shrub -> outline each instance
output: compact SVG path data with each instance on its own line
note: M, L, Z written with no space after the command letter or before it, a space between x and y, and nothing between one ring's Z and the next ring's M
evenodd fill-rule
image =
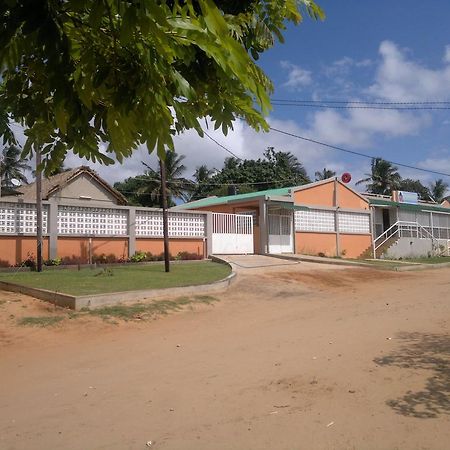
M101 264L109 264L118 262L118 258L113 254L107 254L103 253L99 255L95 254L94 254L92 258L92 262L94 263Z
M178 260L202 260L203 258L202 256L192 252L183 251L178 253L175 259Z
M27 256L27 258L20 263L15 266L18 267L28 267L32 269L30 270L35 270L36 268L36 260L34 255L29 253Z
M62 259L60 258L56 258L54 259L50 259L43 261L44 265L49 266L57 266L61 265L62 261Z
M148 258L150 257L151 259L151 253L147 253L142 251L136 251L134 255L131 256L130 261L133 262L137 262L150 261L152 260Z

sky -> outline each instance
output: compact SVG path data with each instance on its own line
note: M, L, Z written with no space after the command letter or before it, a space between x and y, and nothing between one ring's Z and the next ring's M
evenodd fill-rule
M343 1L319 0L327 19L317 22L307 17L298 27L290 25L285 33L285 44L278 43L261 58L259 63L275 84L272 99L305 100L400 102L450 101L450 34L448 30L450 4L449 0L433 0L429 2L414 0ZM274 106L268 120L272 127L354 151L380 157L400 163L450 174L450 110L405 111L362 109L322 109L287 106ZM343 153L275 133L256 133L239 120L232 131L226 137L219 131L209 133L219 142L242 158L259 158L268 146L294 154L305 166L310 176L314 179L314 172L326 168L335 170L339 176L344 172L351 172L353 183L370 171L370 159ZM186 176L191 177L198 165L205 164L212 168L221 168L227 153L207 138L200 138L194 131L175 137L176 152L186 155ZM110 183L143 173L142 161L155 165L156 159L144 149L140 149L119 168L87 163ZM427 185L439 176L400 167L402 177L419 179ZM86 163L73 155L68 155L66 166L73 167Z

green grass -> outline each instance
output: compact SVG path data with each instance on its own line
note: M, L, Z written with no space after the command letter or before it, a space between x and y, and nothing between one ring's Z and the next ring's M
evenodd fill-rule
M209 296L196 296L192 298L188 297L183 297L173 300L166 300L154 301L150 303L137 303L129 305L122 305L122 304L104 307L85 311L87 314L100 317L104 319L121 319L126 321L139 319L140 320L145 320L157 315L164 315L169 313L169 312L181 310L183 307L201 303L208 305L218 300L216 298Z
M446 263L450 263L450 257L443 256L439 257L440 256L436 256L434 257L428 257L414 258L402 259L402 261L407 262L412 262L424 264L435 264Z
M170 273L165 273L163 264L121 266L108 269L87 269L77 270L69 269L53 271L45 271L41 273L31 272L5 273L0 274L0 281L12 282L27 286L75 295L82 295L106 293L135 290L169 288L204 284L216 281L224 278L230 274L230 268L226 265L216 263L208 261L194 263L172 264Z
M18 324L24 326L33 326L42 327L53 326L62 321L65 318L62 316L43 316L41 317L24 317L18 320Z

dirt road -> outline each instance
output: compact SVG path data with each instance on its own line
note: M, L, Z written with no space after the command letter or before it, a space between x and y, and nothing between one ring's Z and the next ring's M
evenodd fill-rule
M303 264L242 270L235 285L211 306L203 306L146 322L130 322L113 325L94 318L67 320L52 328L28 328L15 326L10 316L49 307L24 297L0 306L0 449L61 449L145 449L149 440L153 449L325 449L329 450L354 449L450 449L450 269L404 273ZM0 293L0 298L6 299L15 294Z

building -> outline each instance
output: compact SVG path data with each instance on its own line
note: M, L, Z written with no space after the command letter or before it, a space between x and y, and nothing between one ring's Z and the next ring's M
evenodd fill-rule
M79 167L45 179L42 184L43 212L43 259L63 258L74 262L89 263L95 255L109 255L116 259L127 259L137 251L145 251L157 255L163 252L163 238L162 213L160 209L128 206L126 198L88 167ZM16 196L0 197L0 265L6 266L19 264L25 260L36 255L36 187L34 183L19 188ZM206 238L207 213L188 212L170 212L169 221L170 251L174 256L181 252L194 253L202 257L207 257Z
M372 225L370 204L366 198L335 177L326 180L295 187L275 189L223 197L211 197L178 206L176 210L186 210L209 211L216 213L249 215L253 217L254 228L253 233L253 252L263 254L298 253L329 256L339 256L349 258L358 258L372 250Z

